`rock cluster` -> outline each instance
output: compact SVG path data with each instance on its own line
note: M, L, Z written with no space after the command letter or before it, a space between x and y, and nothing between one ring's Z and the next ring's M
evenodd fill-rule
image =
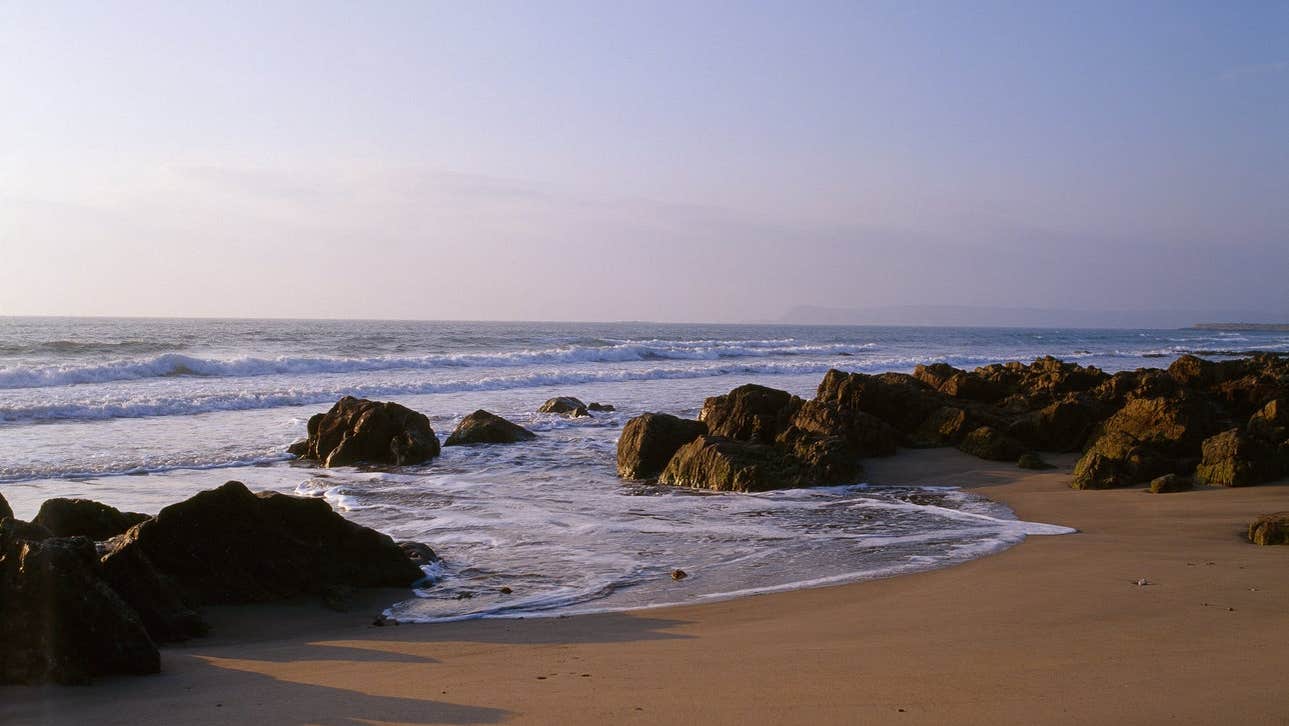
M338 401L329 411L311 416L307 426L308 438L291 445L288 451L302 459L316 460L326 467L348 466L361 462L373 464L408 465L423 463L440 454L440 445L426 416L396 403L373 401L346 396Z
M680 427L679 419L652 413L629 421L618 446L618 470L621 477L704 488L740 491L852 481L858 475L860 458L892 454L898 446L952 446L984 459L1015 462L1029 469L1046 466L1035 452L1082 452L1070 485L1081 490L1141 485L1167 474L1193 477L1200 483L1235 486L1257 483L1289 473L1289 359L1262 354L1218 363L1184 355L1167 368L1110 373L1044 356L1031 363L994 364L966 371L944 364L918 366L912 375L827 372L812 401L751 384L706 400L698 421Z
M161 667L156 644L203 635L207 628L197 609L204 604L257 602L324 592L328 587L409 586L424 576L417 564L433 560L433 551L414 543L397 544L387 536L345 520L320 499L301 498L269 492L254 494L238 481L229 483L165 508L154 517L125 513L89 500L49 500L36 517L48 526L16 520L6 502L0 500L0 566L0 683L82 683L97 675L155 673Z

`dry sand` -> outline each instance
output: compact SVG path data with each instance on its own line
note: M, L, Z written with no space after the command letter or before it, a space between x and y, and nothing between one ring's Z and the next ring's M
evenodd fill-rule
M321 611L316 604L220 609L211 616L222 635L164 651L161 676L105 679L85 688L0 688L0 723L134 724L223 723L265 724L610 723L929 723L1289 724L1289 547L1256 547L1243 540L1244 527L1259 513L1289 509L1289 482L1250 488L1150 495L1140 489L1080 493L1067 488L1070 459L1057 471L1032 473L937 449L866 462L872 483L961 484L1008 504L1024 519L1073 526L1080 534L1032 538L1007 552L943 570L863 583L623 614L376 628L370 625L372 608L345 615Z

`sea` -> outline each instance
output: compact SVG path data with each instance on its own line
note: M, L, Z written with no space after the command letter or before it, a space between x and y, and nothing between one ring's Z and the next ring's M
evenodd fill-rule
M431 622L483 617L525 617L644 608L885 577L952 565L1005 549L1032 535L1067 534L1065 527L1019 520L1008 508L943 481L924 487L873 486L860 479L844 486L750 494L710 493L620 481L615 474L615 445L626 420L648 410L695 418L704 399L745 383L760 383L810 398L826 370L910 372L919 363L946 362L961 368L1051 355L1112 371L1165 364L1183 352L1221 358L1253 350L1289 351L1289 333L1192 330L1118 330L617 323L543 323L283 320L0 318L0 491L21 518L31 518L47 497L89 497L129 511L150 512L233 478L252 488L322 498L344 516L400 539L427 542L442 556L415 593L386 612L403 621ZM424 466L321 469L292 459L285 447L304 436L307 419L345 395L396 401L426 414L442 439L465 414L484 408L535 431L537 440L516 444L445 448L442 455ZM536 412L543 401L560 394L612 405L617 410L576 420Z

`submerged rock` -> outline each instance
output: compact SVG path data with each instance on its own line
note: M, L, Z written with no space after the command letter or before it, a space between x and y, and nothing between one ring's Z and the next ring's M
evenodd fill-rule
M1259 545L1289 545L1289 510L1261 516L1248 526L1248 539L1253 543Z
M252 493L241 483L232 481L160 510L157 516L134 527L112 544L114 549L138 548L161 572L173 578L189 598L203 604L262 602L319 592L325 585L340 584L361 587L408 587L424 575L390 537L342 518L323 499L295 497L272 492Z
M463 418L451 435L445 440L444 446L450 446L472 444L488 444L511 443L535 439L536 434L519 425L484 410L480 409Z
M568 417L580 417L589 415L585 404L581 400L574 397L562 396L547 400L538 410L539 413L551 413L564 415Z
M95 541L102 541L123 533L131 527L147 519L149 515L132 512L122 512L111 506L87 499L54 498L45 501L33 521L49 530L53 535L61 537L83 536Z
M614 405L610 404L604 404L596 402L593 402L587 405L587 410L595 412L612 412L616 410Z
M308 438L303 447L293 443L291 451L302 458L317 460L327 467L347 466L362 462L375 464L404 465L420 464L440 454L440 446L427 416L396 403L373 401L346 396L338 401L327 413L314 415L308 423Z
M706 432L706 425L700 421L689 420L662 413L647 413L628 420L617 443L617 471L619 476L626 479L640 480L654 478L662 472L678 449Z
M99 576L94 544L86 537L29 539L26 535L42 533L43 528L17 527L18 520L8 519L0 523L0 644L0 683L84 683L98 675L158 673L160 666L160 654L135 611Z

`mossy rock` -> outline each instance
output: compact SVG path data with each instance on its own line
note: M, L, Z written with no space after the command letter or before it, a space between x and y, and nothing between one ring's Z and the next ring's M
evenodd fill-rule
M1275 513L1264 515L1250 524L1248 531L1248 539L1253 543L1259 545L1289 545L1289 510Z
M1149 487L1149 493L1172 493L1192 490L1193 486L1191 480L1176 474L1167 474L1151 480Z

